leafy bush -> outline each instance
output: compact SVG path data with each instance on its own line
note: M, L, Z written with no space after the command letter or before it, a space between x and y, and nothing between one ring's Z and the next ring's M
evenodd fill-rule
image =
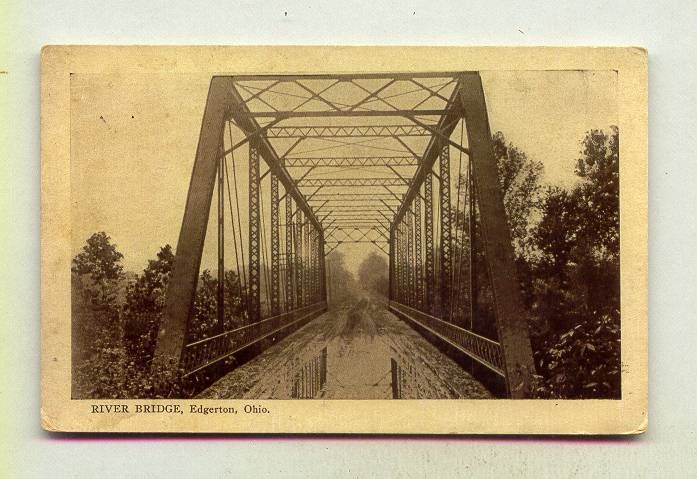
M599 315L587 317L585 321L573 327L559 336L553 335L535 351L535 360L541 373L534 390L536 396L542 398L573 398L577 399L596 398L619 399L621 395L620 381L621 377L620 366L620 321L619 312L613 315Z

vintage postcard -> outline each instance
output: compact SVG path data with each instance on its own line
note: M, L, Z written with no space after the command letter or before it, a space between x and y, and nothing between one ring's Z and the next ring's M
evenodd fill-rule
M108 432L357 433L402 434L636 434L647 428L647 52L640 48L247 47L158 47L48 46L41 54L42 112L42 426L49 431Z

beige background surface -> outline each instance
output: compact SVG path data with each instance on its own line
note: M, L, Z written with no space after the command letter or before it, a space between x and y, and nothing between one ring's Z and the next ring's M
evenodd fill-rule
M121 432L388 433L434 434L460 433L477 434L623 434L643 432L647 424L647 153L647 53L641 49L523 48L234 47L47 47L42 53L42 426L52 431ZM373 401L256 401L272 412L266 415L243 415L227 421L217 415L90 415L89 401L70 401L70 267L73 254L71 204L82 199L80 185L73 186L73 181L87 182L89 191L98 188L70 167L76 139L71 138L71 82L85 74L98 73L108 78L115 74L143 79L142 75L221 73L299 73L405 71L436 71L584 70L617 72L618 125L623 139L620 145L621 284L622 332L622 400L546 401L541 400ZM205 401L206 405L231 405L243 408L240 401ZM100 141L98 134L86 134L80 141ZM181 404L196 404L202 402L190 400ZM112 401L127 404L139 401Z

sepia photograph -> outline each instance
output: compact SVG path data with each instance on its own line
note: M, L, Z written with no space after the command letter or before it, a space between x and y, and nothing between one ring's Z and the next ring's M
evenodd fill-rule
M621 400L625 397L623 344L626 322L621 301L620 184L622 118L619 110L619 70L611 68L438 69L415 63L408 69L287 72L268 70L237 73L161 71L71 71L65 86L68 90L70 292L69 308L69 392L71 401L88 400L94 414L103 400L185 400L235 408L270 414L269 400L519 400Z

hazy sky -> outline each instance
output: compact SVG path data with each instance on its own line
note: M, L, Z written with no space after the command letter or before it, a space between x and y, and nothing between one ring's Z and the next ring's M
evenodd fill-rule
M104 230L111 236L124 256L125 268L139 272L165 243L176 246L187 193L210 76L186 74L108 75L80 74L71 76L71 172L73 233L73 247L75 254L93 232ZM508 72L482 72L487 104L492 132L501 130L508 140L545 165L545 183L569 185L574 182L574 161L578 156L582 137L587 130L617 124L616 75L611 71L565 72L512 71ZM366 244L341 246L354 269L374 246ZM211 223L201 266L212 268L215 263L215 238ZM246 170L237 173L246 178Z

